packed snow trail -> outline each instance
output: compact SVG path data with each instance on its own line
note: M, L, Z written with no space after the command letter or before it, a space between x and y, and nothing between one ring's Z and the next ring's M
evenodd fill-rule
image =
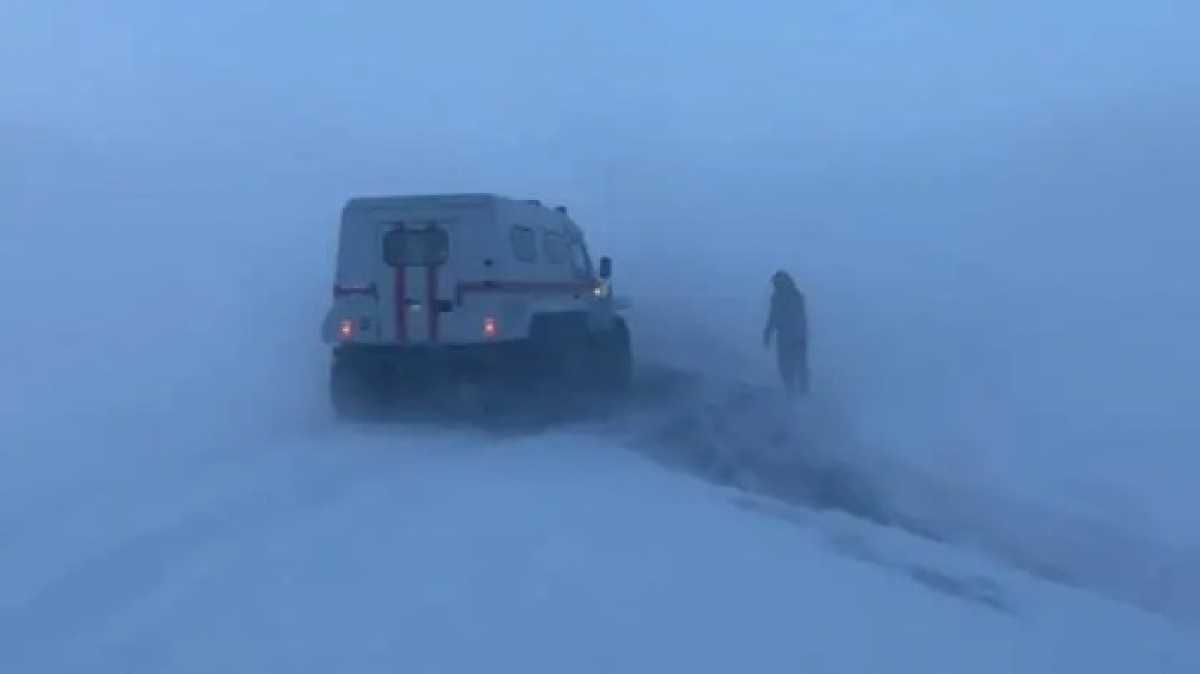
M794 404L769 387L664 368L650 371L647 388L658 401L653 413L625 419L634 431L628 446L664 465L682 469L712 482L808 508L838 511L878 525L895 527L922 539L973 548L1016 568L1057 584L1086 589L1200 627L1200 550L1178 547L1102 520L1070 514L1041 503L1020 500L998 488L958 482L924 471L888 452L859 445L851 421L819 396Z
M7 458L3 501L6 571L0 578L0 670L26 672L397 671L462 672L495 669L547 672L773 671L1190 672L1200 667L1194 636L1154 616L1087 593L1061 588L976 555L843 515L796 508L667 471L620 447L601 423L516 434L420 425L341 428L319 419L303 427L255 433L132 419L128 426L42 428Z

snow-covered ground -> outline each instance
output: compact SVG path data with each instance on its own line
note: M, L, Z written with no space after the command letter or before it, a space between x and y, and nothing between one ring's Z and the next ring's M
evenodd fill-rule
M779 671L832 672L1200 672L1196 631L1125 603L1038 577L968 546L950 545L836 510L820 511L704 480L649 460L647 431L657 428L678 442L678 418L657 390L636 412L538 430L492 430L444 425L339 427L318 411L286 424L250 426L217 414L114 414L99 422L10 424L6 437L0 506L4 570L0 577L0 671L25 673L96 671L129 672L470 672L484 670L543 672Z
M1132 672L1200 672L1195 555L1116 521L1076 516L1052 497L1024 501L999 483L986 490L956 469L929 472L892 447L865 442L863 411L833 396L835 375L824 368L815 407L789 411L775 396L770 361L763 353L729 345L753 341L753 306L708 326L689 321L678 295L655 301L652 266L618 267L624 289L635 295L635 342L644 367L634 403L614 414L532 425L475 427L442 420L347 429L331 423L324 393L326 356L315 331L326 299L335 194L305 197L269 228L243 226L270 218L228 212L218 194L200 200L184 225L165 229L153 216L192 188L137 197L141 179L125 176L124 198L30 189L1 250L0 280L20 289L7 308L19 327L0 336L5 377L0 389L0 672L479 671ZM61 209L97 203L98 230L77 213L59 229Z
M0 11L0 288L0 674L247 672L909 672L1200 673L1200 515L1196 495L1200 361L1194 214L1200 144L1195 9L1182 3L980 3L947 11L943 3L783 3L751 11L739 4L567 3L187 3L6 3ZM435 419L362 427L332 424L324 391L328 355L316 335L328 299L339 207L354 195L483 190L566 204L589 233L594 254L614 256L617 292L630 295L641 378L632 404L574 418L482 426ZM816 398L796 410L778 401L770 356L758 348L769 274L779 266L794 271L810 299Z

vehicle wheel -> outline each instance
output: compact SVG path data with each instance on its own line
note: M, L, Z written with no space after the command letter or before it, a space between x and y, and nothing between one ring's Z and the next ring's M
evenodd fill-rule
M592 378L594 367L594 350L587 329L580 323L559 319L542 321L534 326L533 339L536 368L543 385L555 390L553 395L564 395L585 389Z
M482 419L493 415L501 408L502 398L502 390L499 382L483 373L473 373L457 376L446 382L444 387L447 400L447 409L453 416L471 419Z
M600 339L597 378L603 390L608 393L624 393L630 388L632 380L632 353L630 333L624 320L618 319L612 328Z
M581 337L572 340L565 346L561 361L561 375L568 390L572 393L588 392L593 388L596 380L598 362L596 356L596 350L590 340Z
M335 414L342 420L369 420L381 418L388 410L392 399L387 372L374 367L372 362L364 359L344 356L335 356L330 375L330 395Z

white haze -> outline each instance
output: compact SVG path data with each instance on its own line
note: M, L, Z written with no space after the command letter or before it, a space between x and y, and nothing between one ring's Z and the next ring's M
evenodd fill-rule
M47 440L66 427L163 424L193 432L264 436L324 414L325 355L316 332L329 297L334 231L342 201L358 194L490 191L566 204L589 231L594 252L614 255L619 286L640 307L639 346L698 369L721 369L773 385L769 356L758 345L769 274L781 265L795 272L811 299L817 395L840 410L870 445L953 476L1095 514L1184 544L1200 544L1195 482L1200 373L1196 212L1200 181L1200 56L1192 38L1200 13L1185 3L1010 3L995 9L875 2L814 8L764 2L715 11L686 3L610 3L590 11L553 3L442 3L438 8L326 3L211 3L182 10L138 1L100 4L18 2L0 10L0 143L0 276L7 290L0 425L6 475L32 475L101 460L95 447L57 446Z

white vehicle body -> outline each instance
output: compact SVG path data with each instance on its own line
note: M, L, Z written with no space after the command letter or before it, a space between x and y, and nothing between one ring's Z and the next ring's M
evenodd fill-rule
M342 209L332 304L322 326L322 339L334 348L335 356L349 354L360 360L368 356L408 371L453 360L495 364L524 357L554 356L566 343L597 338L618 330L628 337L610 291L607 259L594 266L583 232L562 207L550 208L532 200L517 200L489 194L451 194L353 198ZM524 346L520 354L507 347Z
M488 195L437 195L429 196L357 198L349 201L343 211L338 248L334 300L323 327L323 340L330 344L365 344L404 347L481 344L529 338L534 316L567 312L587 313L593 326L602 329L611 316L612 300L593 266L582 231L565 212L529 202ZM442 238L446 251L433 250Z

